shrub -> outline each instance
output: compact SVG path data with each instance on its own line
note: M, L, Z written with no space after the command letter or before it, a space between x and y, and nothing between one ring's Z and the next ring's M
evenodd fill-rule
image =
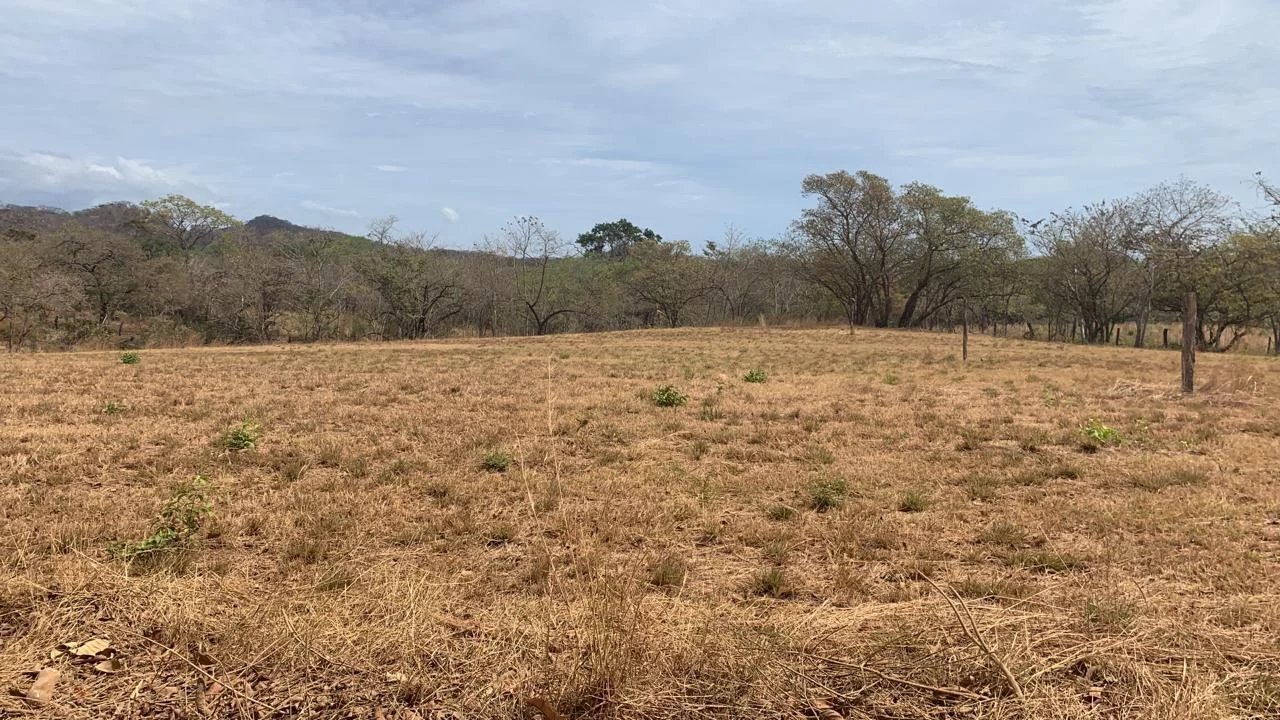
M139 364L141 361L141 357L139 353L131 351L121 354L120 359L121 363L128 365Z
M222 436L221 443L228 450L241 451L255 448L261 437L261 427L257 424L245 422L228 429Z
M810 488L809 499L809 504L812 509L818 512L823 512L840 507L843 503L847 490L846 484L843 478L838 477L819 481Z
M1096 419L1091 419L1085 425L1081 427L1080 431L1086 441L1099 445L1119 445L1122 439L1119 431Z
M153 525L152 532L140 541L119 543L111 548L113 554L131 562L164 551L177 549L189 545L198 533L202 522L213 512L207 493L209 485L207 478L198 474L191 482L180 484L173 492L162 508Z
M685 405L688 400L688 396L673 386L669 385L662 385L655 389L652 395L653 402L660 407L675 407Z
M492 472L505 472L509 467L512 462L512 457L508 452L501 450L490 450L484 457L481 464L483 469Z
M758 369L752 369L743 376L743 381L750 383L765 383L769 377L765 371Z

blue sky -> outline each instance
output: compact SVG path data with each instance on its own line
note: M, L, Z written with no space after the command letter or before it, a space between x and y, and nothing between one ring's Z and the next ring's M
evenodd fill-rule
M803 205L799 184L807 173L867 169L900 183L918 180L1027 216L1132 192L1182 176L1210 184L1251 206L1259 204L1249 179L1258 170L1280 179L1276 119L1280 117L1280 2L1270 0L859 0L461 1L0 0L0 202L78 207L180 192L246 219L264 212L305 224L362 232L373 217L396 213L406 228L440 234L442 244L466 248L514 215L536 214L570 239L596 222L624 217L696 246L721 235L727 224L765 238L782 232Z

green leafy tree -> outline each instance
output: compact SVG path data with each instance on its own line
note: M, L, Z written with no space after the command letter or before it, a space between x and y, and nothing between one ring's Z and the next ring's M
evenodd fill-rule
M186 251L209 245L221 232L240 226L240 222L230 215L212 206L201 205L182 195L173 194L159 199L144 201L140 205L147 214L146 225L161 241L163 245Z
M599 223L589 231L579 235L576 242L585 254L606 257L612 259L623 259L627 257L632 247L641 242L660 242L663 238L651 229L639 227L624 218L613 222Z

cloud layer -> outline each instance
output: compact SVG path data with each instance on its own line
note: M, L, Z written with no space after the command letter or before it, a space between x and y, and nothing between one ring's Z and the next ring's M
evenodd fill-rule
M1280 8L1271 0L1064 0L967 2L911 0L883 3L668 0L656 5L578 0L549 4L494 0L420 6L403 0L256 4L189 0L7 0L0 32L0 94L10 106L0 116L0 201L73 205L182 191L207 202L227 202L243 216L266 212L357 231L369 217L395 213L409 226L442 231L446 243L466 246L514 214L538 214L567 236L620 215L699 245L730 223L762 236L780 232L800 208L799 181L809 172L868 168L899 182L922 180L1027 215L1128 192L1184 174L1250 200L1248 178L1258 169L1280 177L1280 152L1272 138L1280 97L1272 72L1280 63Z

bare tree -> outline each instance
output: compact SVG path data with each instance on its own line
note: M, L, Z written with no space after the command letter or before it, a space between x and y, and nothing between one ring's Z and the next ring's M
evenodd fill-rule
M562 255L565 246L558 233L548 228L536 216L515 217L506 224L496 237L485 237L484 247L489 253L505 259L514 296L526 315L535 334L542 335L548 333L552 320L575 311L553 272L553 261Z

